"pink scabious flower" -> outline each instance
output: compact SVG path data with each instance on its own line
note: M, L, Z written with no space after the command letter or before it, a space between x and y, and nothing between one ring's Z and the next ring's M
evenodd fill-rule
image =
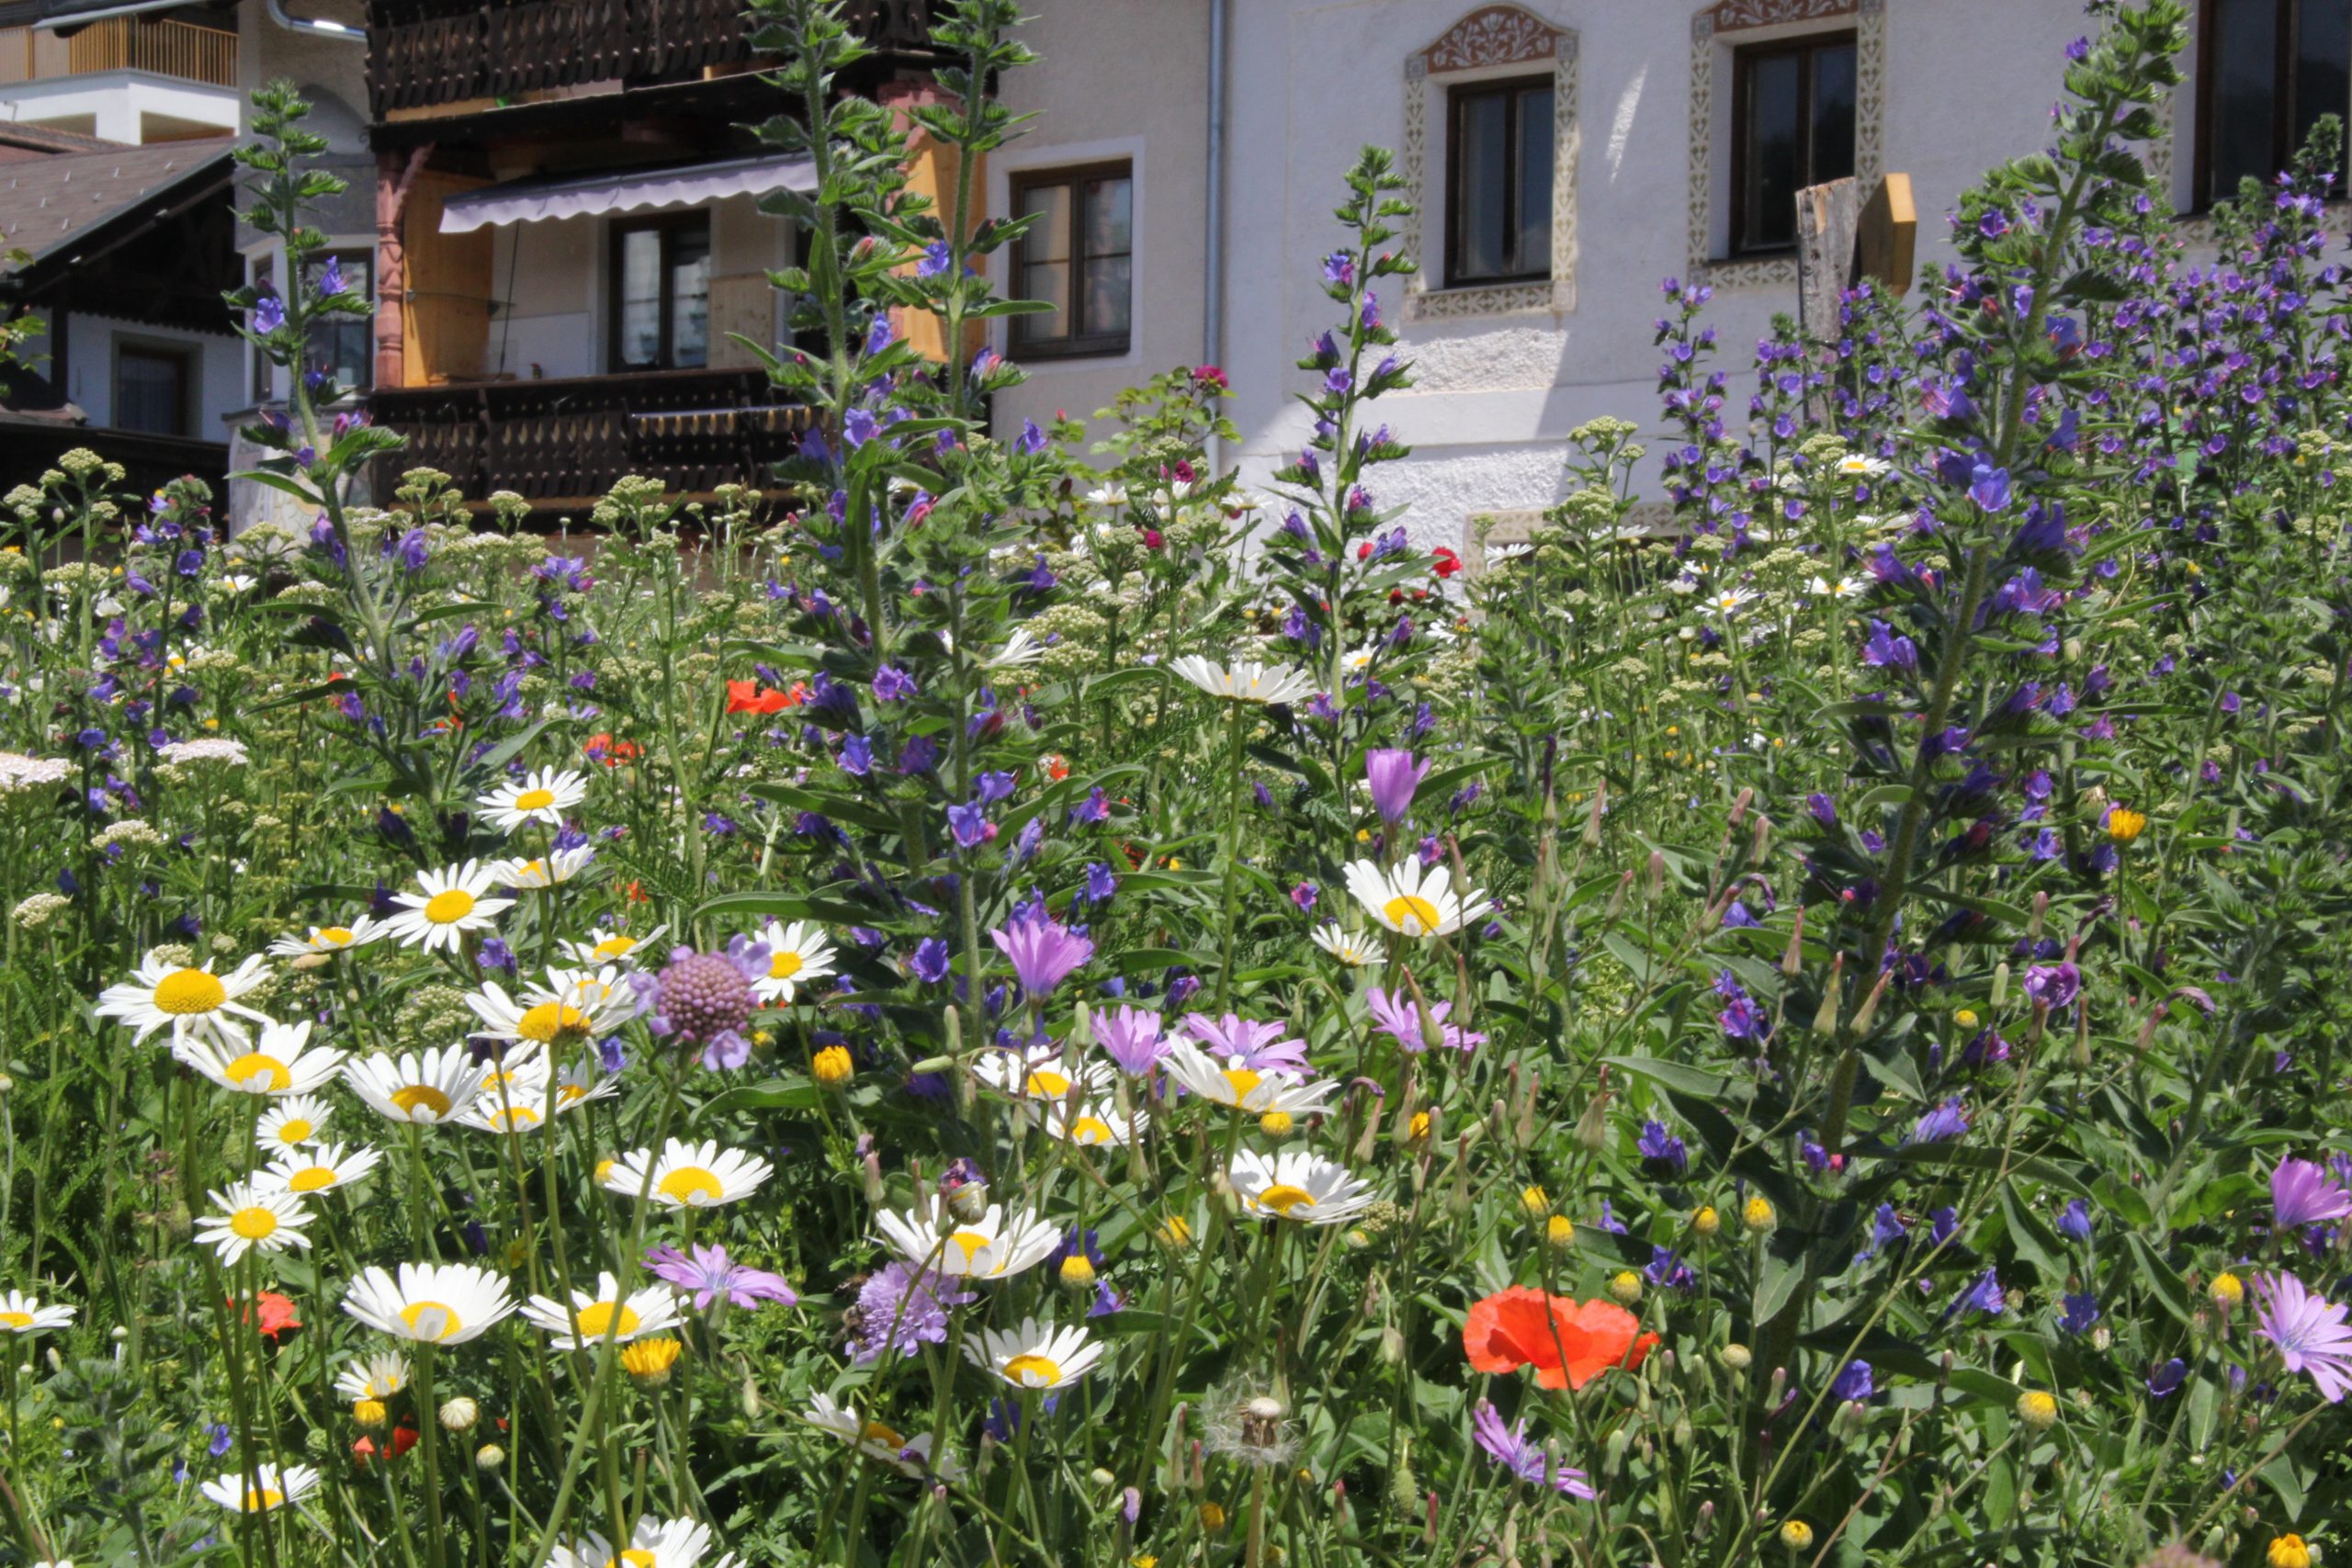
M2352 1216L2352 1196L2326 1168L2317 1162L2288 1157L2274 1171L2270 1182L2276 1224L2281 1230Z
M1134 1077L1144 1077L1169 1051L1160 1014L1126 1004L1094 1015L1091 1024L1097 1042L1125 1073Z
M1183 1021L1184 1032L1205 1051L1224 1060L1222 1064L1261 1072L1272 1068L1308 1071L1304 1039L1286 1037L1287 1026L1283 1023L1246 1020L1231 1012L1217 1020L1201 1012L1189 1012Z
M752 1308L765 1301L786 1305L796 1305L799 1298L781 1276L733 1261L723 1246L693 1246L691 1257L670 1246L649 1249L644 1259L651 1274L692 1295L696 1310L707 1312L722 1294L734 1307Z
M2288 1372L2308 1372L2325 1399L2338 1404L2352 1387L2352 1329L2346 1326L2347 1309L2311 1292L2296 1277L2282 1272L2256 1277L2255 1286L2260 1303L2257 1312L2257 1331L2279 1348Z
M1541 1446L1527 1440L1525 1420L1507 1428L1499 1414L1490 1403L1482 1399L1474 1407L1474 1436L1482 1449L1524 1481L1540 1485L1548 1483L1566 1495L1588 1501L1598 1495L1582 1471L1555 1464Z
M657 1035L704 1047L704 1065L712 1069L738 1068L749 1058L750 1042L742 1032L758 1003L753 983L767 976L770 953L766 945L738 934L723 952L699 953L683 946L673 951L670 963L660 974L651 993L649 1024Z
M1407 1052L1418 1054L1427 1047L1419 1010L1408 995L1371 987L1366 990L1366 1003L1377 1026ZM1466 1032L1446 1021L1453 1009L1452 1002L1433 1001L1426 1003L1431 1021L1438 1026L1442 1045L1465 1054L1488 1038L1483 1032Z
M1016 919L989 933L992 941L1012 964L1023 990L1033 998L1044 997L1093 956L1093 941L1048 918Z

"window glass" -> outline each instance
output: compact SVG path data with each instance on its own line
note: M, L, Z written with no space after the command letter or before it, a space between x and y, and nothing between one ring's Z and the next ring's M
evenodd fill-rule
M184 435L187 404L187 364L186 356L174 351L119 346L117 355L113 423L119 428L164 435Z
M2301 0L2297 17L2294 113L2287 155L2300 149L2321 115L2331 113L2343 117L2352 110L2346 100L2352 98L2352 0ZM2335 196L2342 196L2345 162L2340 153ZM2283 155L2278 162L2283 168L2288 160Z
M1493 277L1506 273L1508 200L1510 159L1508 99L1498 94L1484 94L1464 98L1456 124L1456 208L1458 218L1454 273L1460 278Z
M618 270L619 359L627 366L643 367L657 365L661 358L662 309L662 234L658 229L640 229L626 231L621 237Z
M2211 197L2225 199L2233 194L2242 176L2267 179L2277 172L2274 158L2274 100L2277 90L2279 0L2215 0L2209 12L2211 62L2210 166Z
M671 355L668 363L676 367L701 367L707 363L709 303L710 243L707 226L669 231L673 242L668 267Z
M1022 297L1046 304L1049 310L1014 318L1010 332L1014 351L1046 356L1123 353L1128 348L1132 313L1134 184L1130 166L1023 176L1014 192L1015 210L1035 220L1018 244L1014 263Z
M1857 51L1851 43L1817 50L1812 53L1810 165L1804 184L1818 184L1853 175L1856 113Z
M1744 141L1742 249L1758 249L1787 245L1794 242L1794 193L1800 186L1804 152L1803 101L1804 55L1792 51L1758 56L1747 62Z
M1548 271L1552 211L1554 123L1554 92L1549 86L1522 92L1516 101L1519 119L1516 176L1517 243L1510 270L1521 273Z

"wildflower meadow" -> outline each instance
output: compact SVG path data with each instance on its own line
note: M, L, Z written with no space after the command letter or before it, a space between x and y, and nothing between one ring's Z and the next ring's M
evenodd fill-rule
M1378 149L1334 182L1324 330L1298 364L1313 438L1262 485L1239 481L1217 367L1172 368L1090 419L990 435L989 399L1023 376L977 329L1028 308L993 282L1022 220L962 221L979 162L1022 130L987 89L1027 62L1012 0L958 0L936 33L947 99L911 111L965 172L940 210L909 187L904 123L833 84L862 50L826 0L752 0L775 91L768 141L815 160L816 189L766 198L798 238L789 342L759 346L806 423L780 507L746 490L684 501L635 479L558 527L420 468L363 506L353 481L400 445L315 376L257 430L265 484L310 523L225 535L200 484L130 496L103 452L74 451L4 498L0 625L0 1564L575 1568L798 1565L2268 1564L2352 1562L2352 1127L2347 1127L2352 515L2338 127L2213 219L2220 262L2193 265L2138 159L2183 42L2180 0L2093 6L2043 147L1990 173L1951 218L1959 260L1900 299L1858 287L1829 335L1718 344L1704 286L1663 287L1658 405L1576 433L1565 499L1530 539L1430 550L1381 494L1413 433L1382 413L1414 369L1396 333L1402 180ZM290 366L317 321L365 316L304 214L335 188L291 88L266 89L240 157L249 222L288 244L287 288L226 300L257 350Z

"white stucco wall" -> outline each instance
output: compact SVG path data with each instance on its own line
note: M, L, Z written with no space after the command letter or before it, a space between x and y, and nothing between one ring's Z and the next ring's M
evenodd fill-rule
M117 341L184 348L192 353L198 404L182 434L217 440L220 417L241 403L243 379L241 340L73 311L65 322L65 397L84 410L93 428L113 423L114 364ZM51 342L46 337L35 345L36 352L51 352Z
M125 70L15 84L0 90L0 118L59 128L130 144L234 131L238 128L241 97L237 91L145 72Z

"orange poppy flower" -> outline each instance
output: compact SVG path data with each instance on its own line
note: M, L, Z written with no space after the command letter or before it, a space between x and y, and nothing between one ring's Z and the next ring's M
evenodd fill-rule
M609 767L616 767L635 759L641 753L636 743L616 739L607 732L590 737L583 746L583 752L588 760L601 761Z
M763 688L757 681L731 681L727 682L728 693L727 713L731 714L750 713L771 715L797 705L794 696L786 692Z
M279 1335L302 1326L295 1305L290 1299L277 1292L265 1291L258 1292L254 1303L248 1306L244 1314L248 1321L254 1321L259 1334L265 1337L274 1338Z
M1580 1389L1608 1369L1638 1367L1659 1337L1639 1332L1639 1319L1623 1308L1601 1299L1582 1303L1527 1287L1512 1287L1482 1299L1473 1305L1464 1330L1464 1350L1474 1370L1495 1374L1534 1366L1541 1387Z

